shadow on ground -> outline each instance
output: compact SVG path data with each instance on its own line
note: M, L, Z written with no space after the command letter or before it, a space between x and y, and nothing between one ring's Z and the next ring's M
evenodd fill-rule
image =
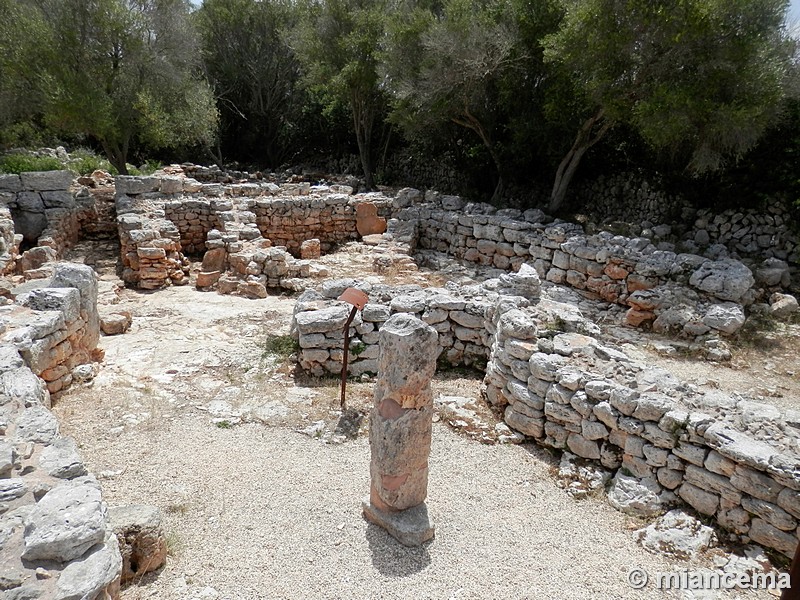
M421 572L430 565L431 559L428 550L429 542L420 547L406 547L399 543L380 527L371 523L367 525L366 537L371 553L373 566L383 575L390 577L406 577Z

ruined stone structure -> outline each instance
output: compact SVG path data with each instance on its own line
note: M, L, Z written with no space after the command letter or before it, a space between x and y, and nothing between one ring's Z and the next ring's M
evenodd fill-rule
M240 182L187 167L152 177L117 177L115 210L125 282L145 290L190 282L190 258L204 258L195 283L199 288L263 298L272 289L300 291L293 323L301 367L317 375L339 372L347 307L335 301L347 286L367 291L371 301L353 323L350 374L381 373L391 379L391 365L381 365L380 339L393 336L392 323L419 318L437 350L419 370L427 374L436 355L443 364L473 366L485 371L485 396L503 415L507 425L539 444L569 451L614 475L608 501L625 511L649 515L676 502L687 504L737 535L789 555L797 544L800 519L800 442L795 421L771 407L717 393L702 393L661 371L651 369L599 339L599 329L575 307L556 298L541 280L566 286L603 305L614 322L647 327L701 344L710 358L725 358L717 344L743 326L746 311L786 301L773 296L790 286L793 241L776 243L768 259L742 262L729 254L756 245L765 251L766 236L783 236L787 220L778 213L711 218L701 214L690 238L702 254L683 252L658 239L664 229L634 238L602 233L587 235L580 226L551 220L539 210L501 210L449 196L404 189L391 199L381 194L352 194L351 188L294 182L280 185L253 178ZM141 564L133 538L121 533L125 557L120 556L98 485L82 463L72 440L60 437L49 404L69 386L92 377L99 331L94 276L89 268L54 264L96 216L91 196L65 173L0 176L0 270L14 284L1 292L15 301L0 306L0 503L6 507L0 528L7 588L19 597L98 598L116 595L120 573L130 577ZM345 242L361 238L375 249L377 272L418 250L420 260L435 264L437 251L493 270L484 283L430 288L313 280L327 274L313 259ZM374 470L377 494L390 509L414 508L424 500L422 454L409 458L417 478L407 502L386 493L384 475L397 476L378 451ZM385 380L375 401L380 406L403 386ZM162 543L149 532L140 545L163 554ZM422 382L416 394L421 415L430 409ZM377 414L375 431L388 431L392 415ZM419 422L418 449L430 442ZM63 515L71 510L78 519L65 528ZM359 228L359 213L372 221L370 229ZM724 253L714 242L727 243Z
M73 176L69 171L26 172L19 175L0 175L0 266L3 273L13 272L14 266L29 279L48 277L52 268L42 268L45 263L54 263L80 238L82 226L96 218L93 199L86 188L72 188ZM20 257L15 256L21 246L24 250ZM18 258L19 264L13 265ZM13 223L9 223L9 215Z
M84 466L73 439L60 436L57 420L49 409L52 400L70 383L90 380L94 375L93 358L99 335L97 312L97 287L94 273L89 266L59 264L50 282L42 280L42 286L19 296L18 303L2 306L2 316L6 330L0 344L0 498L3 508L0 536L4 593L16 598L117 598L122 562L116 538L109 523L99 484Z
M488 352L484 393L491 404L503 411L506 424L542 445L569 451L589 461L595 461L615 476L608 500L623 511L644 515L652 515L674 504L686 503L733 533L791 556L798 542L800 511L800 438L789 415L781 415L774 408L716 393L701 393L665 372L636 362L616 348L597 340L597 327L585 320L575 308L540 296L537 277L533 268L522 269L521 276L509 275L474 286L426 290L382 289L352 281L330 282L327 297L339 286L356 286L368 291L373 300L393 298L387 305L367 304L363 323L354 326L354 336L365 323L369 331L360 334L362 342L380 339L380 324L406 311L444 332L438 336L442 357L457 363L459 337L449 331L473 332L474 345ZM294 327L302 348L300 364L314 372L333 371L336 341L324 332L342 327L347 309L333 300L307 292L298 301ZM368 369L358 358L375 346L364 343L365 349L354 358L352 374ZM383 319L371 321L369 308ZM469 319L473 328L456 324Z
M200 288L215 288L222 293L238 293L255 297L265 297L268 288L302 290L307 286L298 279L325 275L303 257L302 243L317 239L320 252L328 252L336 245L359 238L357 208L375 195L350 197L352 190L344 186L311 186L307 183L290 183L279 186L273 183L254 182L224 184L199 182L181 175L117 178L117 211L124 267L123 280L143 289L155 289L165 285L185 283L188 272L187 255L210 253L203 261L203 269L197 284ZM375 204L389 206L392 200L375 196Z
M401 543L411 546L419 545L432 538L435 532L424 503L427 493L433 410L433 396L430 385L439 351L436 331L422 321L408 314L398 313L388 319L380 332L380 350L374 407L370 414L371 480L370 496L363 504L364 515L370 521L384 528Z

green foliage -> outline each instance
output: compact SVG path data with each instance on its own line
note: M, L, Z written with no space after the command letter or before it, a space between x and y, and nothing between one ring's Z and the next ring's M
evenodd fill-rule
M275 356L283 359L287 359L293 354L297 353L300 349L299 342L289 335L277 336L273 335L269 335L264 342L262 356Z
M542 36L553 31L558 22L558 11L551 1L542 1L535 3L514 0L486 3L479 0L448 0L440 5L427 6L422 2L394 14L390 24L388 48L384 58L388 81L393 94L392 120L401 125L406 135L412 138L440 136L443 124L451 123L471 131L475 141L463 144L465 157L473 159L489 158L499 176L494 194L499 197L506 165L522 147L540 141L533 131L542 128L543 117L538 100L545 75L540 41ZM525 141L507 152L516 128L512 124L524 124Z
M297 150L291 147L297 140L299 114L305 99L298 85L299 65L287 41L287 31L296 23L299 13L295 6L286 0L255 2L251 0L205 0L196 15L201 34L204 64L218 103L223 129L222 137L223 151L232 152L276 166Z
M374 165L373 142L375 125L386 111L386 100L379 76L380 48L385 29L388 6L386 0L325 0L319 3L308 0L304 6L303 18L293 34L292 42L304 71L303 81L306 87L324 101L331 112L339 105L347 105L351 113L355 135L367 188L372 189Z
M0 172L5 173L13 173L17 174L22 172L60 170L64 168L62 164L58 159L50 157L38 157L22 153L11 153L0 157Z
M88 175L97 170L102 170L108 172L112 172L113 168L109 161L99 156L93 151L86 149L78 149L70 152L70 159L67 168L79 175Z
M33 99L31 111L42 116L44 126L67 135L78 134L87 136L98 143L119 172L125 173L128 155L134 146L140 149L172 148L210 144L215 134L216 109L207 84L198 76L195 34L189 22L190 4L185 0L20 0L11 15L10 23L0 35L0 56L4 57L0 69L9 74L15 96L28 95Z
M696 173L717 169L730 157L740 157L753 146L776 115L785 94L785 85L791 66L793 43L784 37L783 25L786 3L782 0L687 0L677 3L660 0L565 0L565 20L559 31L546 39L546 58L569 73L579 96L585 100L586 119L574 143L567 163L562 165L565 186L583 153L617 122L628 122L649 144L686 160L688 169Z

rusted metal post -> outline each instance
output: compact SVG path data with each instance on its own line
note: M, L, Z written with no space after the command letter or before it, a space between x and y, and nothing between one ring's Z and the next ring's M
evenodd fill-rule
M344 326L344 344L342 364L341 381L340 410L344 411L346 402L346 389L347 373L349 349L349 328L358 310L357 306L354 305Z
M354 288L347 288L338 299L353 305L352 309L344 326L344 343L342 364L341 381L340 409L344 412L346 405L346 391L347 371L349 352L349 330L358 310L362 310L368 301L368 296L363 292Z

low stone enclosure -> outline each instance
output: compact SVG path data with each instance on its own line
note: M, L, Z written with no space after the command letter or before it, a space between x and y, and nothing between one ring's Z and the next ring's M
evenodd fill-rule
M350 306L335 299L350 285L367 293L371 299L351 329L350 373L355 375L377 371L378 331L393 313L413 313L439 332L440 361L454 365L485 365L485 395L489 402L503 413L506 424L539 444L568 452L603 466L610 480L609 500L617 509L649 517L684 502L732 533L792 557L798 542L800 510L800 434L794 421L767 405L737 400L721 393L702 393L660 369L646 367L590 335L596 328L573 307L540 296L538 275L532 268L523 267L518 274L510 274L472 286L450 285L442 289L398 288L349 280L326 282L321 293L308 290L298 300L292 328L300 346L300 365L314 374L337 373L341 368L343 331Z
M72 385L92 379L100 359L96 279L90 267L57 262L88 229L96 230L100 214L114 216L120 241L120 276L130 286L145 289L192 283L200 289L259 297L275 291L300 292L291 329L299 344L298 366L314 375L339 374L343 352L342 331L350 307L336 300L347 286L362 289L371 299L352 324L349 373L358 376L378 370L378 331L393 313L411 313L437 330L441 366L472 366L485 372L485 397L510 427L538 444L569 452L597 465L611 481L608 501L624 511L651 516L681 502L710 517L731 534L791 556L798 542L800 511L800 433L795 419L769 406L696 389L628 357L620 349L602 341L599 327L553 291L568 285L606 312L611 322L650 329L683 339L714 361L728 357L724 339L737 331L752 312L790 312L797 302L785 293L791 284L791 265L776 257L736 257L737 248L698 247L704 254L677 253L677 242L585 233L579 225L553 220L537 209L521 212L407 188L390 197L381 193L355 194L346 186L262 182L202 183L177 166L153 177L117 177L113 210L97 208L94 195L63 172L0 176L0 259L6 303L0 307L0 547L14 597L92 598L116 597L123 565L97 481L85 469L73 440L61 437L49 404ZM353 280L319 280L328 274L317 257L355 239L365 241L375 250L374 270L415 268L414 261L435 266L443 255L485 267L489 278L478 284L447 283L444 287L390 286ZM200 272L193 273L190 260L203 258Z

